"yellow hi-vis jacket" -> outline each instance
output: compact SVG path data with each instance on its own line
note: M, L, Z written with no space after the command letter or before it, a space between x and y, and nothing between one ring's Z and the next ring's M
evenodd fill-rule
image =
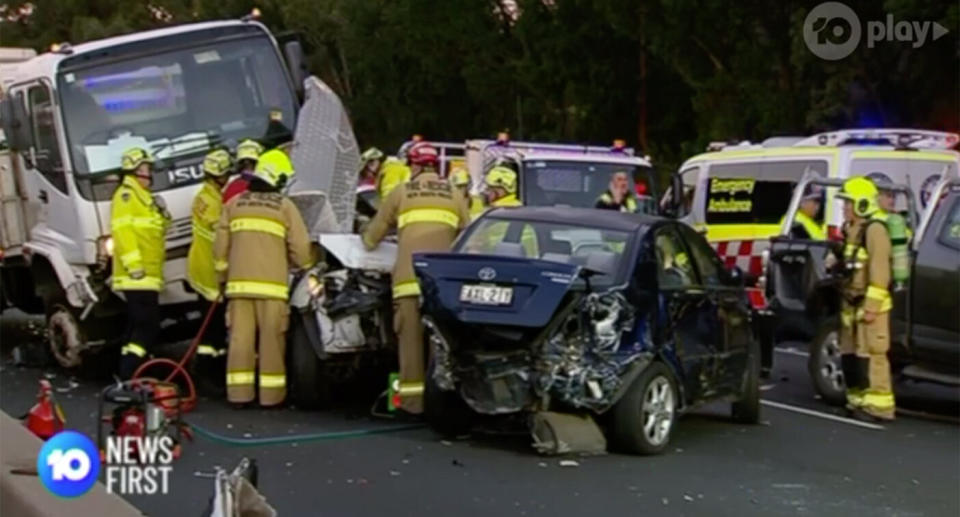
M383 202L396 187L410 180L411 174L410 168L397 158L393 157L388 157L383 164L376 180L376 186L379 198Z
M111 232L114 245L114 254L112 264L112 290L117 291L142 290L161 291L163 287L163 266L165 259L165 234L170 221L169 213L156 204L151 193L142 186L133 175L126 175L114 193L111 204Z
M215 301L219 295L217 274L214 267L213 245L216 234L216 229L222 210L222 196L219 186L212 180L207 180L194 198L192 208L192 241L188 254L187 277L190 286L200 295L208 301Z
M486 207L482 196L474 195L469 196L469 208L468 208L471 220L478 218L486 209Z
M478 252L487 253L493 253L497 245L501 243L505 237L509 223L505 221L499 222L486 226L483 234L479 235L477 240L482 243L483 248ZM521 237L521 243L527 257L534 258L539 257L536 234L530 226L524 228ZM522 203L515 194L509 194L490 203L490 208L509 207L518 207L523 206Z
M460 191L438 176L436 172L428 170L396 188L384 202L362 236L363 244L369 249L375 249L391 228L396 227L398 231L398 249L392 277L393 297L419 296L420 290L412 266L412 254L416 252L448 251L457 235L469 221L467 207Z
M298 268L307 269L313 266L315 261L312 253L309 236L300 214L294 203L278 192L259 192L247 191L224 205L218 224L214 244L214 263L220 279L226 278L226 297L231 298L259 298L287 300L288 296L288 284L289 262Z
M826 233L821 225L819 224L812 218L802 211L798 211L795 217L794 224L800 224L811 240L826 240Z

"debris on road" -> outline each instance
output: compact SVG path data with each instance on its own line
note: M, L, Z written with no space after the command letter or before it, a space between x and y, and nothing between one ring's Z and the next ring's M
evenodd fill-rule
M574 460L562 460L558 463L562 467L578 467L580 466L579 462L578 462Z
M452 442L451 442L447 440L441 440L440 443L445 446L452 446Z
M547 468L548 466L548 464L544 462L540 462L539 461L538 466L542 468Z
M399 476L402 474L398 471L392 470L389 471L390 476L395 477Z
M693 502L694 500L694 498L692 496L685 494L683 497L684 500L688 502Z

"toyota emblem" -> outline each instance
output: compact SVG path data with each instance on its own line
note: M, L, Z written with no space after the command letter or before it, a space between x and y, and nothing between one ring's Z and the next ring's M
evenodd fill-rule
M493 280L496 276L496 271L491 267L483 267L478 272L478 278L482 280L487 281Z

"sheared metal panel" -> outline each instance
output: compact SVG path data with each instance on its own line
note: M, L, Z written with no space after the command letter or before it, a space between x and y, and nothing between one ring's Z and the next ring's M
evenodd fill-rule
M296 172L295 178L289 188L289 193L319 191L325 193L337 221L337 228L328 230L347 234L352 231L355 214L356 187L360 161L360 153L349 119L341 101L331 89L315 76L306 80L306 101L299 114L291 156Z

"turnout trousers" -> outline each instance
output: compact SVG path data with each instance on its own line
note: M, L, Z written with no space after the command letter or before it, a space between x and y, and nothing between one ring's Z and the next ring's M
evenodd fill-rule
M286 300L254 298L230 298L227 310L227 324L229 328L229 343L226 380L228 400L233 403L248 403L254 400L259 389L259 401L261 406L274 406L282 403L286 395L285 352L285 339L289 318L289 307Z

